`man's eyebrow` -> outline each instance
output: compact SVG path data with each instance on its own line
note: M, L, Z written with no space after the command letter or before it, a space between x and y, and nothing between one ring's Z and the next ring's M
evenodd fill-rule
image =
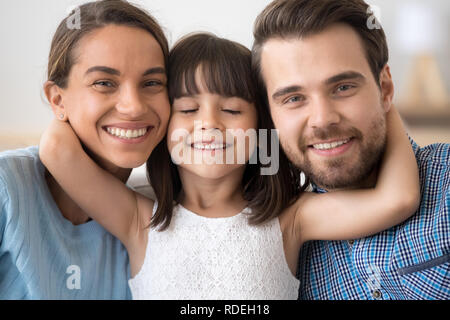
M365 80L366 78L361 73L353 71L346 71L348 72L344 72L331 77L326 80L325 79L325 84L329 85L344 80Z
M85 72L85 76L89 74L90 73L97 72L101 72L113 75L117 75L118 77L121 73L117 70L109 67L103 66L95 66L90 68Z
M302 87L297 85L292 85L294 86L289 86L278 89L272 96L272 99L275 100L279 99L279 98L288 94L300 91L303 89Z

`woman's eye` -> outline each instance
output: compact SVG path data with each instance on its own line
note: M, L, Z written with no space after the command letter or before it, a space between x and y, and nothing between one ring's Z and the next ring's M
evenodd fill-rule
M108 81L95 81L93 85L95 86L111 88L115 86L114 85L112 82Z
M151 87L158 86L162 85L162 82L160 81L153 80L145 82L145 86L147 87Z

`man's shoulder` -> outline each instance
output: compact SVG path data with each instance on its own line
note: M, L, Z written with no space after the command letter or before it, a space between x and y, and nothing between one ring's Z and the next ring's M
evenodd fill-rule
M447 166L450 164L450 144L444 143L436 143L432 144L422 147L418 146L414 141L411 141L413 146L414 151L419 164L427 162L430 162Z

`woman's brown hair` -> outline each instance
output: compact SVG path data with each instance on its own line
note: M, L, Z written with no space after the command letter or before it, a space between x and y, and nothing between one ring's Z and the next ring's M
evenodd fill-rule
M194 95L200 93L195 80L196 71L200 70L205 85L210 93L217 94L228 97L239 97L255 105L258 116L258 129L268 129L268 143L271 141L270 133L273 126L267 107L263 105L260 92L251 69L251 52L244 45L207 33L199 33L186 36L176 43L169 55L169 98L171 103L177 98L187 94ZM262 164L247 164L242 181L244 197L252 211L248 221L252 224L259 224L278 216L299 194L303 189L300 183L300 172L291 166L281 149L279 153L279 171L273 175L261 175ZM148 174L156 195L158 202L157 210L151 221L151 227L159 227L160 231L165 230L170 224L173 209L182 189L181 181L176 167L171 160L167 145L167 137L154 150L147 163Z
M267 41L274 38L286 39L307 37L318 33L335 23L345 23L354 29L358 34L366 51L366 56L375 80L379 84L380 73L388 61L388 48L385 34L379 23L375 23L371 19L375 18L368 4L361 0L274 0L257 16L254 26L254 42L252 50L252 63L254 72L258 75L259 85L266 91L265 85L261 73L261 49Z
M165 60L166 67L169 51L168 46L168 42L161 27L151 15L144 10L137 7L123 0L102 0L98 1L89 2L78 7L60 23L54 35L51 45L48 63L47 79L62 88L66 88L68 78L71 68L76 61L74 51L78 43L84 36L97 29L110 24L122 25L140 28L147 31L154 37L161 47ZM70 20L75 13L80 17L80 24L74 26Z

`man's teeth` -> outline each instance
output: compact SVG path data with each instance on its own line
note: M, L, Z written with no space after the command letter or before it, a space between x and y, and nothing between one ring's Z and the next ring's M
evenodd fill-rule
M338 141L337 142L321 144L316 144L312 146L316 149L323 150L327 150L335 148L345 144L349 142L351 140L349 139L346 140Z
M114 128L108 127L107 130L110 134L123 139L130 139L137 138L143 136L147 133L147 128L144 128L136 130L127 130L118 128Z
M208 144L194 143L193 145L194 149L205 150L213 150L224 149L228 146L225 144Z

